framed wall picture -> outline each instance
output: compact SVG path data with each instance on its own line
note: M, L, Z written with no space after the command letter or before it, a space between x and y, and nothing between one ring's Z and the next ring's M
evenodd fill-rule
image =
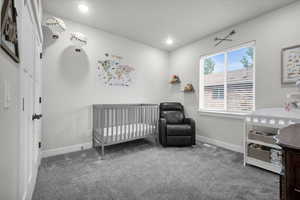
M19 61L18 37L17 26L17 12L15 8L14 1L15 0L4 0L1 10L1 34L0 45L3 50L16 62L18 63Z
M300 45L296 45L298 46L294 46L282 49L282 83L285 84L295 83L296 81L300 80Z

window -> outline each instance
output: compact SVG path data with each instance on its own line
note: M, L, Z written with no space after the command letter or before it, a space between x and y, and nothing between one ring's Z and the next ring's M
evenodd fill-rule
M254 88L255 84L254 80L255 60L255 51L254 44L252 43L237 48L211 55L202 57L200 61L200 94L199 96L200 110L205 111L227 112L232 113L247 113L253 111L255 108L255 93Z

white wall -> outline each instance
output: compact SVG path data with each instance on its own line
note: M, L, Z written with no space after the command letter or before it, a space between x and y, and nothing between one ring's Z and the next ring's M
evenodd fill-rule
M166 96L168 73L168 54L160 50L107 33L103 31L69 21L64 19L67 26L67 31L61 35L57 41L52 40L47 31L45 31L46 49L43 61L43 91L44 95L43 110L44 114L43 123L43 133L42 138L44 150L91 142L91 130L90 105L95 104L122 103L159 103ZM136 70L136 78L133 84L127 88L121 87L112 87L106 86L102 83L98 84L96 80L96 73L97 61L104 58L104 53L109 53L122 56L127 64L131 64ZM86 35L88 39L88 44L81 53L75 52L70 40L70 32L79 31ZM47 19L48 15L43 18Z
M17 194L16 186L17 180L17 166L18 161L17 157L18 151L18 130L19 126L18 93L19 89L18 74L18 66L4 53L2 49L0 49L0 158L1 156L0 163L0 199L15 199ZM4 81L6 80L8 84L10 89L11 99L10 107L8 109L4 109Z
M169 68L170 66L170 74L178 74L184 83L189 82L193 83L196 88L195 94L185 94L179 91L179 86L169 86L169 100L180 101L185 105L189 115L194 117L197 121L197 133L200 135L235 145L241 146L243 139L243 121L224 117L206 116L197 112L198 108L198 95L199 89L198 85L199 81L199 60L201 55L205 55L210 53L214 53L249 41L256 41L256 108L273 107L282 107L284 103L286 94L289 91L294 90L294 88L288 88L281 85L281 50L282 48L300 44L300 1L289 6L228 29L181 48L170 53ZM214 38L226 35L234 28L238 33L233 37L234 42L225 42L218 47L214 47Z
M17 198L17 189L18 153L18 149L19 113L19 95L19 71L18 73L19 66L0 48L0 159L0 199L7 200L12 200ZM4 110L4 82L7 81L11 98L10 107ZM0 9L3 2L3 0L0 0Z

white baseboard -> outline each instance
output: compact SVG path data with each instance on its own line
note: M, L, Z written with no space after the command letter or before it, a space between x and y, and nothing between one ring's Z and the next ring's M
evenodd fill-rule
M43 158L48 157L64 154L74 152L92 148L92 143L85 143L81 144L78 144L70 146L63 147L54 149L46 150L42 152L42 156Z
M236 145L228 143L218 140L202 136L198 136L197 134L196 139L202 142L211 144L217 146L233 151L241 153L245 152L244 151L244 150L243 146Z

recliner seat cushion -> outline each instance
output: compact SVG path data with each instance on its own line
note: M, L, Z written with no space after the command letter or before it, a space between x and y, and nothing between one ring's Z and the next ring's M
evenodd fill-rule
M163 111L162 113L162 117L166 119L167 124L182 124L184 120L184 116L182 112L180 111Z
M177 125L173 124L174 125L168 124L167 127L167 135L170 136L191 136L192 132L191 126L186 124L178 124L180 125L176 124Z

